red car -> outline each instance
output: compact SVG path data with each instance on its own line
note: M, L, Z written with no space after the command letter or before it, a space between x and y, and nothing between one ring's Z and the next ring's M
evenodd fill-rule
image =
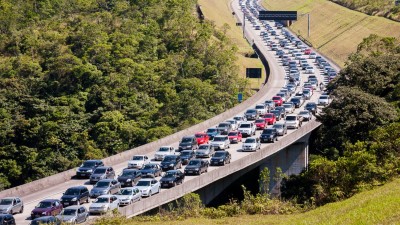
M265 121L268 125L271 125L275 124L276 120L276 117L274 113L266 113L263 117Z
M272 99L275 103L276 106L281 106L283 103L283 99L279 96L274 96Z
M258 119L255 121L256 129L263 130L265 127L266 129L267 124L265 120L266 119Z
M304 54L308 55L312 53L312 50L310 49L305 49Z
M228 133L228 137L230 141L230 143L235 143L242 142L242 134L238 131L232 131Z
M208 144L209 142L209 137L206 133L202 132L198 132L200 133L196 133L195 136L197 140L198 145L204 144Z

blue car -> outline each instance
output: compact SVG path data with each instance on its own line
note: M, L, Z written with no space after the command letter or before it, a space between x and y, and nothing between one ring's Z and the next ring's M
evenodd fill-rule
M213 140L214 137L218 135L220 135L220 133L218 129L216 128L209 128L206 132L207 134L210 138L210 140Z

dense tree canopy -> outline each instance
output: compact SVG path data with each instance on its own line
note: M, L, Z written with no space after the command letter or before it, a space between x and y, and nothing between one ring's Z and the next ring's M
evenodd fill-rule
M235 94L247 84L238 77L235 61L236 49L225 36L223 31L218 31L211 22L199 22L194 13L195 0L5 0L0 2L0 175L0 189L37 179L76 166L81 160L108 156L162 137L217 114L235 105Z

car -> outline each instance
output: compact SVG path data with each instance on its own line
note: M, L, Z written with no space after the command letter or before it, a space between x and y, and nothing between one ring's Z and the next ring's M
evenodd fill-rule
M242 133L242 135L247 137L250 136L255 135L256 131L256 125L252 122L246 122L242 123L239 127L238 131Z
M76 175L77 178L86 178L91 176L94 170L98 167L104 166L104 163L100 160L86 160L81 164L79 168L77 168Z
M60 214L56 216L56 217L64 223L69 224L77 224L86 222L89 216L89 213L87 209L83 206L78 205L76 206L69 206L63 209Z
M264 105L266 104L257 104L255 107L255 108L257 111L258 115L262 115L268 112L268 108Z
M53 216L57 215L62 211L63 207L59 199L47 199L39 202L32 211L31 214L31 218L32 220L39 217L48 216Z
M255 121L256 129L262 130L268 125L263 117L262 119L258 119Z
M182 165L186 165L190 160L195 158L196 156L195 151L191 150L185 150L180 152L180 156L182 161Z
M222 165L229 164L231 160L231 154L227 151L219 151L214 154L214 155L210 160L210 165L213 166L217 166Z
M191 136L184 136L180 142L179 145L178 150L179 152L183 150L187 150L191 149L194 150L198 148L197 138L193 135Z
M90 197L92 198L96 198L99 196L109 194L114 194L118 192L119 191L121 187L121 183L114 179L105 179L96 183L90 191Z
M246 122L247 120L245 116L243 115L237 115L232 118L238 122L238 126L239 126L241 122Z
M133 203L141 200L141 194L140 190L136 187L124 187L126 188L121 188L119 192L114 195L119 199L120 203L120 207L122 205L129 205Z
M206 144L199 146L199 148L196 152L196 158L204 158L204 157L208 158L212 156L215 152L215 147L211 144ZM216 140L215 140L216 138L219 139L219 137L215 137L213 141L214 144ZM227 147L225 146L222 148L224 149ZM218 146L221 147L221 145Z
M304 109L310 111L314 116L317 112L317 104L314 102L309 102L305 105Z
M198 145L203 144L208 144L209 142L209 135L208 137L207 133L201 132L196 133L195 135Z
M275 109L276 105L275 106L276 103L272 100L267 100L263 103L271 110Z
M220 133L218 129L216 128L208 128L206 132L209 137L210 140L213 140L214 137L218 135L220 135Z
M284 92L280 92L275 95L281 97L283 103L286 102L286 101L289 96L289 94Z
M304 90L303 90L302 94L305 99L308 100L311 98L312 94L312 92L308 89Z
M118 199L116 195L100 195L102 196L98 196L95 201L93 201L89 208L89 213L92 214L104 214L115 209L119 209L118 208L120 204L120 200Z
M212 142L211 141L211 146L213 146L214 150L217 150L230 148L230 143L229 139L227 135L219 135L215 137L214 138Z
M150 159L145 155L134 155L128 162L128 168L132 168L141 169L143 166L144 165L150 162Z
M89 191L87 187L85 186L76 186L68 188L65 192L64 192L62 197L61 198L61 204L65 207L73 205L79 205L86 202L87 203L89 203Z
M162 146L155 152L154 159L157 161L162 161L166 155L174 155L175 153L175 148L171 146Z
M311 66L309 66L305 68L305 73L308 74L314 74L315 72L314 68Z
M18 197L6 197L1 199L0 200L0 214L10 214L23 213L24 208L24 204L22 200Z
M185 174L179 170L168 170L160 180L161 187L164 188L175 187L175 186L183 183L185 178Z
M153 195L154 194L160 193L160 189L161 189L159 181L153 178L144 178L140 180L139 180L138 184L135 187L139 189L140 192L142 197L149 197Z
M219 131L221 135L227 135L232 129L231 123L227 122L221 122L223 123L219 123L219 126L218 124L217 128Z
M188 165L185 167L184 172L185 175L200 175L208 171L209 162L201 159L194 159L190 161L189 161Z
M272 99L275 103L276 106L281 106L283 104L283 100L282 97L278 96L273 96Z
M263 118L266 123L266 125L273 125L275 123L277 119L274 113L267 113L265 114L264 114Z
M296 97L292 97L290 100L290 102L292 102L294 104L295 108L299 108L303 105L304 101L303 97L301 96L294 96Z
M255 109L249 109L245 112L245 116L247 120L254 120L258 118L259 114L257 110Z
M272 128L276 129L277 134L278 136L282 136L286 134L287 134L287 127L285 122L277 122L279 123L275 123L272 127Z
M311 49L305 49L304 52L304 54L309 55L313 52L312 51Z
M264 129L260 136L260 142L263 143L270 142L275 143L273 142L278 141L278 133L276 129L277 128L268 128Z
M152 178L156 177L161 176L162 172L162 170L159 164L155 163L149 163L145 165L144 166L140 171L142 174L142 178L148 177Z
M302 117L302 121L308 121L312 120L312 113L310 111L306 110L303 110L299 112L298 115Z
M30 224L31 225L40 225L47 224L56 225L60 225L63 223L57 217L53 216L44 216L42 217L33 219Z
M120 181L121 187L126 187L130 186L131 187L135 186L138 181L142 178L142 174L140 170L127 168L121 172L117 179L119 183Z
M288 129L290 128L299 129L297 128L301 127L301 123L302 121L300 120L300 116L299 116L295 114L290 114L286 116L285 121L286 125Z
M182 167L182 161L180 156L178 155L167 155L160 164L162 171L174 170L178 169Z
M115 172L113 168L109 166L100 166L102 167L98 167L95 169L90 177L90 181L89 179L90 184L94 184L99 181L103 179L114 179L115 177Z
M321 95L318 100L318 105L321 105L325 106L329 104L330 100L328 95Z
M285 103L282 105L285 109L285 112L288 114L293 113L295 109L295 105L291 102L287 102L289 103Z
M246 139L242 146L242 151L255 151L261 148L260 139L257 137L250 137Z
M241 132L237 131L232 131L228 133L228 137L231 144L234 143L242 142L242 136Z
M0 225L16 225L15 219L12 214L0 214Z
M239 125L239 121L232 119L224 121L227 122L231 124L231 129L232 127L231 132L233 130L237 130L237 129Z
M271 113L274 114L274 115L276 119L276 121L279 121L281 119L282 115L280 110L271 110L270 114ZM268 119L266 118L265 118L263 119Z
M315 59L317 55L316 53L310 53L309 58L311 59Z

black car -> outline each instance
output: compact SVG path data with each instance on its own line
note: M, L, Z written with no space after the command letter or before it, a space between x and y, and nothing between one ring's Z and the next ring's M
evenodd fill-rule
M264 129L260 136L260 142L264 143L267 142L273 142L278 141L278 133L276 129L277 128L267 128L265 129Z
M193 175L197 174L199 175L203 173L208 171L209 162L204 160L198 159L193 159L190 161L189 162L184 171L185 175Z
M184 182L185 174L183 173L179 170L170 170L165 173L165 175L160 179L160 183L162 188L173 187Z
M65 207L72 205L79 205L85 202L88 203L89 203L89 191L87 187L83 186L76 186L67 189L61 198L61 202L64 208Z
M142 175L143 178L150 177L154 177L161 176L162 172L160 165L155 163L151 163L144 165L142 169L140 171Z
M259 116L258 111L255 109L249 109L245 112L245 116L247 120L254 120L258 118Z
M285 107L281 106L279 106L275 108L275 110L279 110L281 114L281 118L285 118L286 114L286 110Z
M311 111L313 115L315 115L317 111L317 104L314 102L308 102L305 106L304 108L307 110Z
M211 159L210 161L210 165L212 165L212 166L229 164L231 160L231 154L227 151L217 151Z
M188 162L196 157L195 152L196 151L190 150L187 150L180 152L181 159L182 161L182 165L184 165L188 164Z
M0 214L0 225L14 225L16 224L13 215L9 214Z
M270 112L274 114L276 118L277 121L279 121L282 117L281 118L282 114L280 110L271 110Z
M300 97L294 97L292 98L291 98L290 102L291 102L295 105L295 109L296 108L302 107L301 106L303 102Z
M41 225L46 224L57 225L61 225L61 220L60 220L54 216L45 216L43 217L37 218L31 221L30 225Z
M178 151L187 150L194 150L198 148L197 138L193 135L194 136L187 136L183 137L179 144L179 146Z
M76 176L78 178L83 178L90 177L90 176L96 168L100 166L104 166L104 163L100 160L87 160L77 169Z
M163 171L174 170L178 169L182 167L182 161L180 156L178 155L166 155L160 165Z
M142 172L136 169L124 169L117 179L121 184L121 186L125 187L129 186L132 187L136 185L138 181L142 178Z

